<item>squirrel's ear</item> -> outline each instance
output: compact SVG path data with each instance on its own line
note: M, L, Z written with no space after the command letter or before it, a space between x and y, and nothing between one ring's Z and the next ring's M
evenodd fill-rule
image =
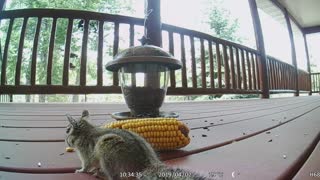
M89 117L89 113L88 110L83 110L81 118L82 117Z
M75 125L76 124L76 120L69 114L66 114L67 118L71 125Z

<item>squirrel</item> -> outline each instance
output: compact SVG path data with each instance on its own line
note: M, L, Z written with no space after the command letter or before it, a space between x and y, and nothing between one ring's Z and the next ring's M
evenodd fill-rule
M95 175L101 178L111 180L130 179L153 180L163 179L164 180L205 180L206 178L196 173L181 169L168 167L158 158L157 154L149 143L141 136L133 132L127 130L96 127L90 123L89 114L88 110L84 110L81 117L77 120L67 114L67 117L70 124L67 127L66 143L71 147L75 148L78 155L81 161L81 169L75 171L78 173L95 173Z

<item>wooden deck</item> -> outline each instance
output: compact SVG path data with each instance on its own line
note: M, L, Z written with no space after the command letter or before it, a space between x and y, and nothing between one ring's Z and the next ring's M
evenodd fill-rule
M168 165L182 167L200 172L213 179L313 179L318 178L310 176L311 172L318 173L319 179L320 171L320 96L307 96L301 97L266 99L221 101L165 103L162 110L178 112L181 120L185 122L190 128L191 143L186 147L180 150L162 153L159 155ZM113 120L108 113L119 111L126 111L127 107L123 104L35 104L13 103L1 103L0 111L0 180L16 180L20 179L47 180L96 179L86 174L73 174L74 170L80 167L80 162L75 153L65 153L65 128L67 124L65 114L80 115L83 109L88 109L95 124L99 125ZM40 161L41 167L37 166Z

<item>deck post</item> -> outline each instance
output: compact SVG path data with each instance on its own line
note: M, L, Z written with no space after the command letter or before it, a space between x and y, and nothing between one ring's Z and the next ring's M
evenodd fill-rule
M286 8L284 9L285 15L285 17L289 34L291 45L292 62L293 65L295 69L295 96L299 96L299 85L298 70L296 56L295 46L293 34L292 28L288 12Z
M260 56L258 56L260 59L260 82L262 93L261 98L268 98L270 97L270 93L268 81L269 76L267 70L267 57L265 51L264 41L263 37L261 24L259 16L257 7L256 0L248 0L249 2L251 14L253 20L253 24L255 33L255 37L256 41L257 49L259 52Z
M304 32L303 34L304 42L306 54L307 66L307 70L309 74L309 84L310 82L309 86L310 90L308 94L311 95L312 95L312 88L311 73L311 69L310 62L309 53L308 46L306 38L306 34Z

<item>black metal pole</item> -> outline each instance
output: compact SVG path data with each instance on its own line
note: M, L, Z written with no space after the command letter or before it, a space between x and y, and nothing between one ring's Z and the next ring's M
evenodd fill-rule
M149 38L148 43L148 44L153 45L160 47L162 46L161 20L160 7L160 0L146 0L145 3L145 9L148 14L149 14L147 17L146 24L147 38Z

